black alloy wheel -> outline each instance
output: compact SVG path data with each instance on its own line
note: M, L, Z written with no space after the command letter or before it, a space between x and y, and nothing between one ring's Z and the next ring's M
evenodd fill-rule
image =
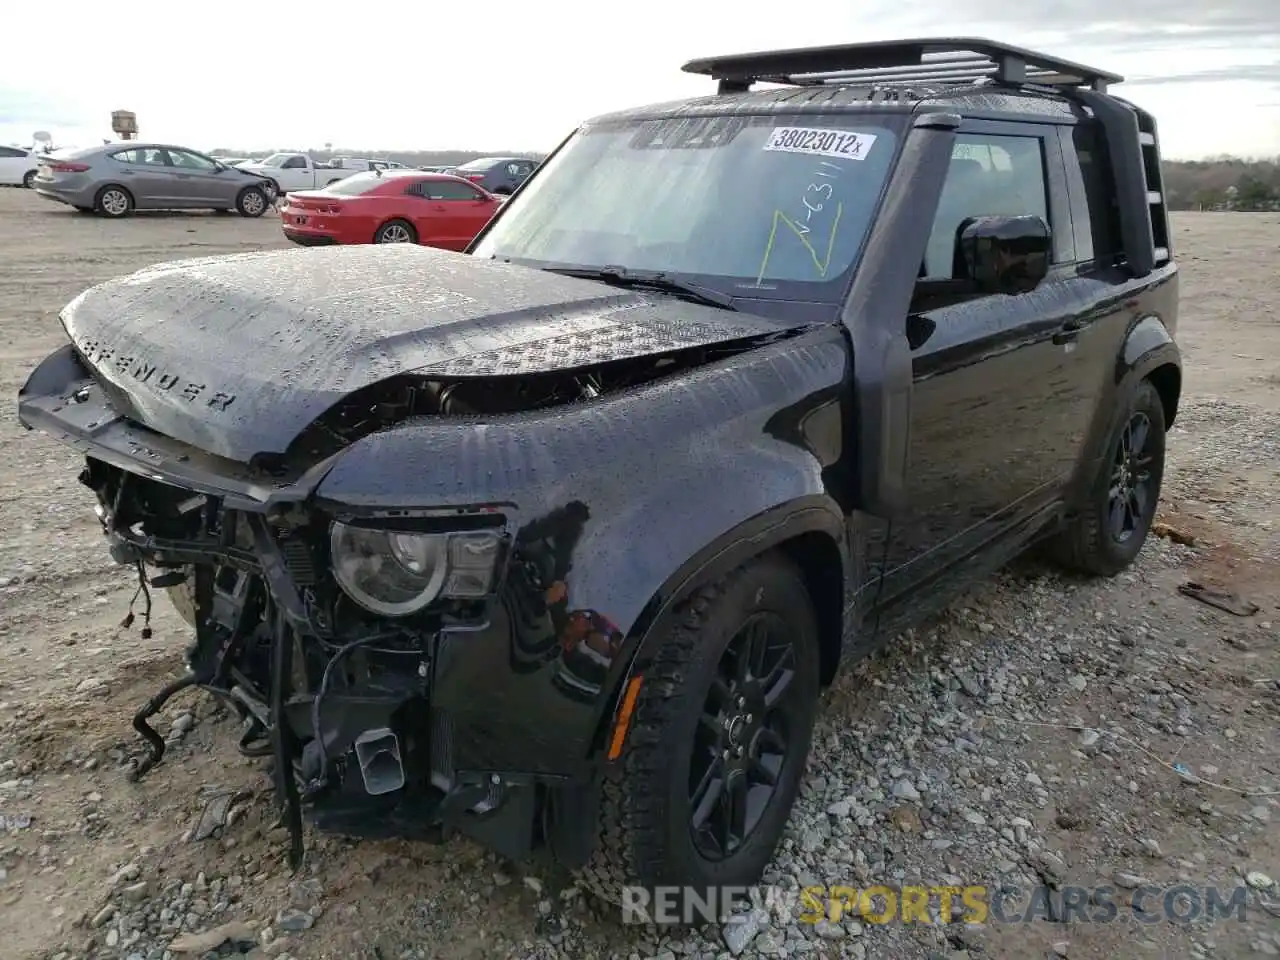
M695 847L705 859L717 861L733 855L750 837L775 794L798 720L793 683L796 671L796 653L785 623L772 611L753 615L730 640L721 658L699 721L689 779L690 828Z
M1116 543L1124 543L1134 536L1145 532L1153 501L1157 495L1153 465L1156 457L1149 447L1155 431L1150 419L1143 411L1135 411L1121 430L1113 464L1108 501L1108 531Z

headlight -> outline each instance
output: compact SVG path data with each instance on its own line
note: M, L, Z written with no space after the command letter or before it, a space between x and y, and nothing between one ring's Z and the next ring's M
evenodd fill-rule
M499 549L499 537L493 532L430 534L357 527L335 521L331 534L331 561L336 581L351 598L371 612L385 616L404 616L423 609L440 595L456 598L483 598L492 588Z

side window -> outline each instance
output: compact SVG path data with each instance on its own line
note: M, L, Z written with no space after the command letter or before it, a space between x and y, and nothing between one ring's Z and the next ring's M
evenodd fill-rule
M506 165L506 171L509 176L519 176L522 172L520 163L513 162Z
M1049 223L1043 144L1039 137L974 134L962 134L957 137L926 251L922 279L956 279L953 268L956 235L961 222L970 217L994 215L1012 216L1039 215Z
M425 197L434 200L465 200L474 201L482 199L483 195L473 188L465 184L446 181L423 181L421 185Z
M27 156L27 152L23 150L19 150L14 148L0 146L0 158L19 158Z
M138 164L143 162L141 158L141 151L136 149L130 149L115 152L110 156L118 162L128 164Z
M144 148L139 150L140 156L140 162L145 165L166 166L170 165L170 161L166 150L155 148Z
M1067 163L1078 162L1084 187L1088 213L1087 233L1080 231L1076 238L1076 260L1111 263L1121 256L1123 250L1119 225L1119 212L1114 200L1113 182L1104 138L1095 122L1080 122L1072 129L1073 151L1067 148Z
M404 195L417 197L421 198L425 197L422 182L412 182L405 187L403 191Z
M290 156L282 165L282 169L306 169L306 161L304 157L300 156Z
M177 150L169 150L168 152L174 166L180 168L211 172L215 169L215 164L210 160L187 151Z

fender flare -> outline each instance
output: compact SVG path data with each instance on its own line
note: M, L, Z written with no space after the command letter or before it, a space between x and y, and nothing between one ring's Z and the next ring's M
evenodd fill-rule
M620 658L608 685L608 695L603 699L593 743L599 750L620 709L623 692L632 676L644 671L656 652L664 629L671 622L676 606L703 584L721 578L748 560L799 536L818 533L829 538L840 555L841 609L843 613L850 585L855 578L846 532L847 522L839 506L826 495L812 494L776 505L743 521L702 548L670 575L645 606L632 628L629 643L632 649Z
M1156 385L1165 407L1166 429L1173 424L1176 417L1181 388L1182 363L1180 352L1170 330L1161 317L1155 314L1147 314L1138 319L1129 329L1117 362L1117 383L1122 390L1131 384L1149 377L1163 368L1168 368L1168 373L1157 373Z

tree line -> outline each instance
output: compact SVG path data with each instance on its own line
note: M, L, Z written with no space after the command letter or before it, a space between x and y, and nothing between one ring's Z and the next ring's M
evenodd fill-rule
M431 166L455 166L482 157L525 157L541 161L545 154L533 151L515 150L476 151L472 150L407 151L334 148L321 150L286 147L265 151L260 150L244 151L227 148L216 148L208 152L212 155L261 159L274 152L290 152L307 153L317 162L325 162L339 156L390 160L414 167Z
M1167 205L1174 210L1224 210L1261 211L1280 210L1280 157L1251 160L1225 155L1197 161L1164 161L1163 168Z
M1265 159L1246 159L1225 155L1195 161L1164 160L1165 198L1171 210L1232 210L1255 211L1280 209L1280 157ZM317 160L327 161L336 156L353 156L393 160L413 167L456 165L484 156L518 156L541 160L545 154L533 151L511 150L477 151L472 150L396 151L346 149L299 151L289 148L287 152L309 152ZM216 155L265 157L270 151L244 152L230 149L214 149Z

